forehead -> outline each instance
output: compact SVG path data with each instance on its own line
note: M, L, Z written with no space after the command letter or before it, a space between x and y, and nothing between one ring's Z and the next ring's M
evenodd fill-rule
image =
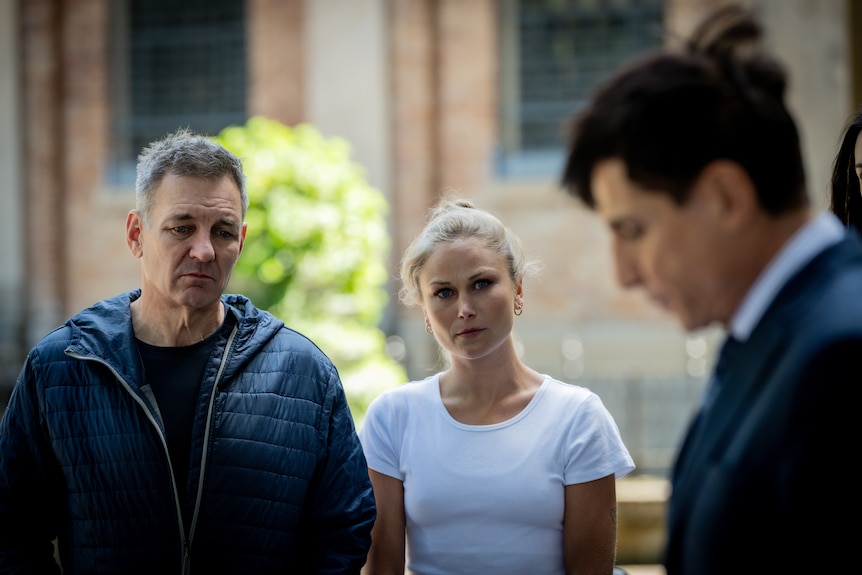
M481 238L469 237L460 237L439 244L431 251L424 267L425 270L436 270L442 267L450 267L472 272L478 267L496 267L505 265L502 256L487 246Z
M619 158L605 159L595 165L591 177L591 184L597 212L608 222L612 225L620 219L634 217L649 218L656 215L660 212L676 208L675 204L669 195L659 192L647 190L630 180L627 174L625 164Z
M862 166L862 130L858 133L855 144L854 155L854 166L858 167Z
M220 178L200 178L167 174L156 189L152 211L160 217L172 217L178 214L183 214L187 217L213 212L219 213L221 217L229 216L241 219L242 205L239 188L230 176L224 176Z

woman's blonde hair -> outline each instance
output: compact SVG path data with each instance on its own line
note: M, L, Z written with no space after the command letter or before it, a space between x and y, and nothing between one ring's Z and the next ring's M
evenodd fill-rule
M528 261L525 257L520 239L494 215L485 210L476 208L470 200L448 195L441 198L439 202L429 210L425 227L406 249L401 259L400 274L402 285L398 294L400 301L407 306L413 306L421 303L421 295L418 280L425 263L432 252L441 244L464 238L479 239L485 247L499 254L506 263L511 278L515 284L540 267L538 262Z

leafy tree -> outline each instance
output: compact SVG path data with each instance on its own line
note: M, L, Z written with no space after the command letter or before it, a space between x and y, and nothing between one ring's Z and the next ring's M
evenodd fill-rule
M406 381L406 370L385 352L385 335L378 326L389 298L386 287L388 277L386 263L390 247L386 218L390 206L381 192L368 184L363 167L351 160L351 145L341 138L324 138L315 127L306 124L290 127L269 118L253 117L243 126L229 126L214 139L243 159L250 203L246 219L249 225L244 248L228 289L248 295L258 306L273 313L291 327L310 337L332 360L339 370L355 419L360 423L369 401L382 390Z

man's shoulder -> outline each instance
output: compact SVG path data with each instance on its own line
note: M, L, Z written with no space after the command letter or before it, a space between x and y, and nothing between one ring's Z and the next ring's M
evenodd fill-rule
M262 332L258 330L252 337L260 343L257 345L258 353L269 357L285 366L290 366L293 370L310 368L321 369L327 372L335 369L333 361L312 339L301 332L287 326L279 320L275 326L271 325Z
M851 234L823 251L815 257L792 277L779 293L775 303L783 311L779 314L781 321L795 322L800 319L807 329L814 324L862 320L862 303L858 296L862 291L862 242L856 235ZM862 321L859 321L859 328L862 329Z
M303 351L318 352L323 354L316 342L302 332L294 328L288 326L283 323L275 332L273 336L274 344Z
M862 299L858 298L862 290L862 243L856 235L851 235L845 240L836 245L834 250L827 250L824 256L826 263L809 278L812 286L808 299L811 303L810 310L806 315L806 319L815 324L822 322L828 324L834 323L840 326L846 324L853 329L862 330Z
M70 345L72 338L72 329L68 323L56 327L43 336L32 348L31 353L36 353L44 356L54 354L64 354L64 350Z

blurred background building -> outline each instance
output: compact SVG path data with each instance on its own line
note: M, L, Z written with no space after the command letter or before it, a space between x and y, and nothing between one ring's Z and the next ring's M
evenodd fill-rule
M124 243L125 214L134 206L134 159L142 145L183 125L211 134L260 114L291 124L311 123L326 135L346 138L371 181L390 201L392 299L383 324L392 352L416 380L440 368L434 340L425 334L419 310L402 308L395 296L398 255L423 224L426 209L446 190L457 191L496 213L521 236L530 255L545 262L542 274L526 281L525 312L516 322L518 343L525 360L538 370L597 391L616 418L641 472L664 474L711 365L718 332L687 334L637 293L622 292L615 284L606 232L599 220L559 189L564 147L563 126L599 82L624 60L686 34L710 10L726 2L709 0L0 0L0 409L28 348L41 336L93 301L139 285L139 269ZM844 122L862 99L862 3L858 0L749 0L766 26L768 46L784 60L791 75L791 103L802 130L811 196L824 209L830 168Z

